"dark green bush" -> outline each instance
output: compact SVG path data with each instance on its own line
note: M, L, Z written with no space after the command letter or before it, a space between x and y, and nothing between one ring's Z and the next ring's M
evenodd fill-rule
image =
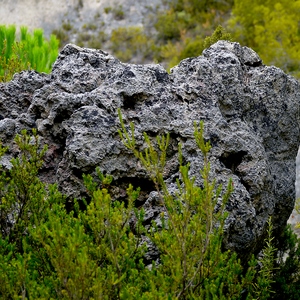
M274 293L271 298L277 300L286 299L293 300L300 299L300 241L296 234L292 230L290 225L288 225L280 238L279 236L277 248L279 249L278 254L278 258L275 264L276 270L275 268L274 282L272 286Z
M150 53L153 46L153 41L146 36L142 28L138 26L132 26L130 27L120 27L117 29L113 30L111 36L110 40L111 44L111 49L114 54L118 58L123 61L126 62L133 58L133 57L138 56L142 59L144 58Z
M158 37L163 40L178 40L180 37L180 29L177 22L177 16L174 14L165 14L167 15L162 14L164 15L159 15L157 22L155 25L155 27L158 32Z
M70 31L74 28L73 27L70 23L70 22L65 23L65 21L62 25L62 29L66 31Z

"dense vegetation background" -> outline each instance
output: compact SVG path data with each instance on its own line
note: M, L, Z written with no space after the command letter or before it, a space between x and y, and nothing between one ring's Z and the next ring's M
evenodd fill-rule
M231 34L231 40L238 42L255 50L267 65L273 64L287 72L299 77L299 69L300 51L298 46L300 36L299 25L300 1L276 0L263 1L259 0L230 0L226 1L214 0L165 0L163 9L159 8L153 13L153 25L156 31L152 28L134 27L121 27L112 31L111 35L107 36L101 28L101 14L96 21L86 25L81 32L77 34L76 43L83 46L94 47L106 47L122 60L126 62L138 57L141 62L155 61L165 64L170 68L186 57L191 57L200 55L205 47L204 41L206 37L211 35L220 24L225 31ZM65 24L56 32L66 43L70 38L72 31L72 23ZM120 7L108 7L104 13L112 13L117 18L124 18L125 14ZM224 37L228 39L228 34Z
M52 32L59 40L61 49L67 42L72 42L80 46L103 49L110 52L124 62L142 63L157 62L169 68L179 63L181 59L200 55L206 46L205 38L212 35L218 26L222 26L221 32L218 37L238 42L245 46L250 47L258 53L266 65L274 65L299 78L299 68L300 52L298 47L300 35L298 17L300 10L300 1L276 0L263 1L258 0L163 0L159 6L149 9L144 26L130 26L114 28L108 32L105 28L110 26L103 20L113 20L125 23L128 14L123 6L118 4L108 6L91 14L89 22L83 24L81 28L77 28L77 21L66 18L61 27L56 29ZM79 6L73 9L79 9L84 6L83 1Z
M11 159L11 170L1 167L0 186L0 299L209 299L299 299L299 259L300 251L297 238L288 227L281 237L272 237L272 220L270 219L264 248L258 257L252 256L248 262L241 261L235 253L222 249L222 231L227 214L224 209L233 187L229 180L226 191L209 179L210 166L208 156L211 146L203 137L203 123L195 124L194 134L196 142L203 155L204 166L201 172L204 183L203 187L196 186L193 179L188 177L189 165L183 165L179 146L180 178L177 182L179 191L175 196L169 193L163 179L169 135L158 137L155 144L144 134L148 147L142 152L136 150L133 125L125 126L119 111L121 126L119 133L124 145L131 150L148 172L157 189L157 200L164 208L160 223L154 222L145 226L143 208L134 205L140 191L129 184L127 191L127 200L121 202L110 197L110 184L114 178L102 174L100 168L97 169L98 181L87 175L82 175L89 196L85 199L74 199L74 208L66 207L66 198L58 190L57 185L47 185L39 180L38 173L48 146L41 147L36 129L30 135L25 131L15 137L15 143L20 151L19 157ZM147 259L147 252L155 247L159 254L152 262ZM0 157L8 150L0 146ZM213 211L217 201L219 205L218 212ZM220 197L224 200L219 204Z
M42 165L46 148L41 149L36 131L31 134L24 132L16 137L15 143L20 149L19 157L12 159L10 171L1 166L0 190L0 299L240 299L300 299L300 254L299 241L289 228L279 237L273 237L271 219L264 250L259 257L254 257L248 262L241 262L235 253L222 250L222 227L227 214L221 209L218 214L213 214L215 202L222 190L209 180L209 162L206 157L211 145L202 139L203 124L195 125L195 139L205 159L202 174L205 183L203 188L195 187L192 179L188 178L188 167L180 162L181 180L178 184L179 192L176 197L169 195L162 178L168 136L158 138L156 148L145 135L148 146L145 153L140 153L136 150L133 136L128 132L119 114L122 126L120 136L125 144L139 158L157 186L158 195L168 217L162 216L162 224L153 224L145 229L143 222L144 210L136 208L134 203L139 191L129 185L127 203L112 201L109 191L111 176L104 176L98 169L99 185L88 174L83 177L89 195L88 199L74 199L74 209L66 209L64 196L60 194L56 186L46 185L38 179L38 172ZM167 10L156 10L155 35L140 27L118 28L107 37L100 29L97 23L85 27L82 34L77 34L78 42L81 46L101 48L104 44L122 61L131 61L132 57L138 57L141 62L150 60L164 63L171 67L187 57L200 55L205 48L219 39L230 39L252 48L260 55L265 64L273 64L296 76L300 76L299 69L300 54L298 48L300 35L298 18L300 7L300 1L275 0L265 1L254 0L216 1L177 0L165 2ZM0 26L0 81L9 81L15 72L29 68L50 73L52 64L58 54L59 41L53 35L49 40L45 39L41 30L29 33L26 28L22 28L20 38L16 36L14 27ZM64 24L63 28L53 33L59 38L61 48L68 40L73 24ZM156 246L160 254L157 261L147 262L145 256L149 243ZM111 7L104 13L114 13L117 19L124 16L122 9ZM232 189L229 181L227 191L222 195L224 207ZM0 147L0 156L8 149Z

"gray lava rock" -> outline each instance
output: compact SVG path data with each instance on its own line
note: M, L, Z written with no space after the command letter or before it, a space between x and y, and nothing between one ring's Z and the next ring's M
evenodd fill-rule
M299 140L299 103L300 97L298 81L277 68L264 66L256 53L247 47L242 47L237 43L220 41L204 51L201 57L185 59L168 74L160 65L140 65L124 64L110 55L100 50L85 49L69 44L61 52L50 75L27 71L16 75L11 82L0 85L0 136L5 145L11 144L14 135L22 129L36 127L43 141L50 146L41 175L46 182L57 182L60 188L70 199L84 195L85 191L82 181L82 173L93 173L97 166L114 177L113 196L123 199L128 182L141 187L140 205L145 205L147 220L156 219L160 211L155 199L154 186L145 171L129 150L124 147L117 132L120 127L116 109L121 108L125 123L134 122L138 147L142 149L144 145L142 133L146 132L150 137L169 132L171 136L167 167L164 175L169 188L174 190L178 169L177 157L178 143L182 142L184 160L191 163L190 175L196 177L196 183L202 185L199 170L203 166L202 157L193 139L193 121L205 120L205 138L209 139L213 147L210 154L211 177L226 187L229 177L233 179L234 191L226 208L230 214L226 223L225 247L235 250L243 256L261 249L268 217L272 216L277 231L283 228L294 206L295 190L295 162ZM13 153L8 153L2 160L6 162Z

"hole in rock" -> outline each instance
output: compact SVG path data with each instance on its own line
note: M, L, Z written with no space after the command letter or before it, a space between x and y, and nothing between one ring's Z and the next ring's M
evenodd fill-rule
M74 169L72 170L74 175L75 176L80 179L82 180L82 177L84 173L87 174L89 173L85 172L81 171L83 170L78 169Z
M225 153L224 152L220 158L220 161L224 164L226 168L230 169L234 174L238 166L242 161L244 157L247 153L246 151L239 151L237 152Z
M216 147L218 144L220 140L219 135L215 134L216 133L211 133L209 139L210 142L213 147Z
M126 204L126 201L127 197L126 190L130 183L134 188L135 189L140 188L140 192L139 196L136 201L135 204L136 207L139 207L143 205L147 199L149 195L149 193L156 190L154 183L149 179L148 178L134 177L123 177L112 182L112 186L118 187L121 190L119 191L123 190L123 194L121 192L118 198L121 201L125 201Z
M169 80L169 74L167 72L163 71L155 70L155 75L158 82L161 83L168 82Z
M134 109L137 102L146 100L146 95L145 95L142 93L138 93L131 95L127 95L123 94L123 105L124 109Z
M72 112L70 111L60 111L62 112L57 112L57 115L55 117L53 122L56 123L61 123L66 120L69 119L72 114Z
M130 78L133 78L137 76L132 72L130 68L127 67L123 72L122 76Z
M101 60L97 58L95 60L91 61L90 62L90 63L93 68L99 68L101 64Z
M136 100L135 97L136 99L135 95L131 96L123 95L123 105L124 109L134 109L135 104Z
M159 134L159 133L154 131L148 130L144 132L146 133L148 137L156 138Z
M74 75L70 72L63 72L61 75L61 77L62 81L66 82L70 82L72 80L73 76Z

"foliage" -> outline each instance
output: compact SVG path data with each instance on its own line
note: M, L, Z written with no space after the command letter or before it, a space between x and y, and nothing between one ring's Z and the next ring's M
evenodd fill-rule
M25 299L26 292L28 288L34 290L39 288L37 280L39 271L43 271L44 266L41 266L45 261L39 261L40 254L43 250L34 247L34 243L28 233L30 227L37 227L44 222L45 210L51 206L53 202L59 203L61 196L55 198L55 187L49 187L48 192L45 188L45 185L38 179L37 174L43 163L43 157L47 148L40 149L39 139L36 130L33 131L33 135L31 138L24 129L21 134L16 136L15 141L16 145L20 150L20 155L11 160L11 166L10 170L6 170L1 166L0 187L0 227L1 231L0 240L0 295L2 299L15 299L20 295ZM3 155L7 149L1 146L0 154ZM37 252L33 253L32 247Z
M268 299L272 292L271 285L274 281L273 279L274 275L274 271L275 255L277 249L273 246L272 241L275 239L272 235L272 228L271 218L269 218L268 223L267 237L265 241L266 243L261 260L262 267L259 272L257 279L257 283L254 284L254 293L257 299Z
M109 6L110 7L105 7L104 10L105 13L108 14L111 12L112 12L113 8Z
M168 43L160 48L160 54L163 59L169 61L169 67L172 67L176 65L182 60L186 58L192 57L196 57L202 54L203 50L207 48L219 40L227 40L231 41L232 40L231 36L223 27L219 25L216 29L211 36L207 36L205 39L201 36L197 36L192 39L183 36L180 42L175 42L173 43L169 41Z
M22 250L22 238L26 231L30 223L38 221L37 219L44 207L44 201L45 193L44 186L39 180L37 176L38 172L42 165L42 159L48 147L44 147L39 153L38 148L39 143L38 140L37 132L33 130L33 136L31 139L27 134L25 129L21 134L16 136L15 141L21 152L20 157L11 159L11 169L8 171L3 170L0 179L0 223L1 233L3 239L8 239L9 243L14 243L18 249Z
M17 42L16 35L16 27L13 25L8 26L0 25L0 81L10 81L14 73L30 68L31 68L39 72L43 72L50 73L53 63L56 59L58 54L58 41L52 34L49 41L46 40L43 35L43 31L39 29L34 30L33 34L29 34L27 27L20 27L20 38Z
M44 248L55 271L56 280L51 280L59 298L74 299L106 298L113 299L123 298L122 293L130 294L135 292L140 285L140 276L139 269L143 270L143 265L136 259L142 256L143 247L139 247L138 237L134 236L129 230L129 218L133 210L133 202L138 193L129 187L128 207L126 209L123 202L112 202L106 188L97 189L90 175L84 177L86 186L92 196L91 201L84 212L77 210L78 218L71 213L69 215L63 207L55 206L49 215L49 220L40 227L31 232ZM104 177L103 184L108 179Z
M228 39L228 35L221 25L225 26L225 22L228 18L229 12L233 5L233 1L212 1L208 0L204 1L186 0L180 0L176 1L169 1L169 9L158 14L157 20L155 27L158 33L158 43L160 46L160 50L155 57L160 61L167 61L169 68L177 64L183 59L189 57L194 57L200 55L205 48L204 41L205 37L212 35L215 29L218 33L222 33L218 39Z
M89 22L91 23L85 24L83 25L82 28L87 30L91 30L92 31L97 29L96 23L95 25L93 22Z
M52 65L55 61L58 55L58 46L59 42L54 35L51 35L49 41L44 38L42 29L35 29L31 35L26 27L21 27L20 29L21 33L20 42L24 45L24 49L27 53L28 58L27 58L30 63L31 67L38 72L43 72L48 73L52 70Z
M158 32L158 40L161 50L156 57L159 61L166 60L171 67L178 63L181 59L192 56L196 56L201 54L200 49L207 48L203 44L204 36L209 36L218 25L220 25L230 31L232 39L255 50L267 65L274 65L297 77L300 77L300 53L298 49L300 34L298 21L298 17L300 10L300 1L276 0L266 1L254 0L218 1L210 0L204 1L188 0L169 1L169 8L165 11L159 13L155 27Z
M125 15L125 13L122 6L123 5L119 5L119 6L113 8L112 11L116 20L120 20L124 19Z
M133 151L134 155L140 160L154 182L160 196L160 200L166 214L161 216L162 220L162 229L154 223L149 235L150 240L156 245L160 253L160 265L152 264L153 271L155 275L152 285L152 294L159 299L239 299L243 290L248 290L248 300L260 287L269 288L268 282L266 278L271 265L263 263L262 274L258 279L254 289L252 284L255 276L255 262L253 258L249 263L249 267L245 273L236 254L229 251L222 251L222 236L224 223L227 215L224 211L226 203L232 191L232 181L229 182L227 188L221 198L222 186L216 187L214 181L210 181L209 175L210 165L208 159L208 154L211 147L209 142L205 141L203 136L204 132L203 122L198 126L195 122L194 129L195 140L203 156L204 162L204 167L201 173L203 180L203 188L199 187L194 184L195 179L188 177L189 165L182 165L182 154L179 146L179 169L181 177L177 182L178 191L175 196L170 194L163 179L163 172L167 157L166 153L169 139L169 135L157 137L157 151L151 142L149 137L144 132L144 138L147 146L144 152L139 152L136 147L134 135L134 125L130 123L130 133L126 129L119 109L119 117L122 129L119 133L125 146ZM266 261L271 261L274 248L268 242L265 253ZM215 210L217 203L219 208Z
M174 11L170 11L165 14L158 15L158 19L156 25L155 23L155 27L158 32L158 36L159 38L167 41L170 40L176 40L180 38L180 29L178 20L177 16L172 12Z
M12 45L10 57L7 59L5 54L7 50L7 40L3 40L3 46L2 51L0 54L0 82L6 82L10 81L13 77L14 74L30 68L30 64L28 61L27 63L21 60L20 59L20 55L18 54L23 52L22 48L24 47L21 44L17 43L14 45ZM26 55L25 53L24 56Z
M216 29L211 36L205 38L204 43L203 45L205 49L209 47L215 43L220 40L226 40L231 41L232 39L231 34L227 32L226 31L223 27L219 25Z
M184 32L188 34L191 38L198 35L204 36L212 33L212 28L215 28L223 22L224 18L231 8L233 4L233 1L223 1L207 0L203 1L191 0L175 0L169 2L169 10L161 12L158 17L158 20L155 26L159 34L160 38L166 41L171 40L179 40Z
M296 300L300 298L300 241L296 234L292 230L290 225L288 225L283 233L278 240L278 246L277 259L275 263L274 274L272 288L274 292L271 297L271 299L278 300L285 299Z
M67 22L63 22L62 27L65 31L70 31L74 28L73 27L70 23L70 22L65 23Z
M128 61L134 57L138 56L141 60L147 56L150 52L153 47L152 41L148 39L144 32L142 28L138 26L134 26L130 27L120 27L117 29L113 30L111 36L110 40L111 44L111 49L116 56L123 61Z
M299 68L300 53L298 47L300 40L298 17L300 10L300 1L276 0L267 1L253 0L236 0L232 11L233 15L229 23L232 31L233 38L245 45L252 48L257 52L263 60L265 64L273 64L287 72L289 72L296 76L300 77Z
M30 136L24 131L16 137L15 141L20 150L19 156L11 160L12 168L6 171L2 166L2 176L0 177L1 191L0 282L0 299L197 299L266 299L270 290L270 284L273 280L274 249L272 243L272 228L270 224L260 271L256 270L258 265L255 259L250 260L248 269L243 268L235 253L228 251L222 251L223 226L227 215L224 210L232 189L231 180L225 189L215 183L210 177L209 151L211 147L204 139L204 130L203 123L195 124L195 139L204 160L204 167L201 171L203 182L201 187L195 185L195 179L188 176L189 165L184 165L181 150L179 150L179 167L180 177L177 181L177 194L170 194L162 175L167 159L168 135L156 138L156 144L144 133L146 148L141 152L136 148L133 123L128 133L120 113L121 126L120 135L124 143L140 160L154 182L163 210L161 217L161 226L155 222L147 229L143 226L144 210L135 208L135 202L140 192L129 184L126 201L112 200L109 192L113 177L108 175L104 176L97 167L98 183L89 175L84 175L83 179L88 195L88 199L74 200L74 208L68 211L65 206L65 198L60 194L55 185L45 185L38 178L38 170L43 164L43 157L47 148L41 148L37 132ZM143 260L150 240L160 252L159 260L146 267ZM0 146L0 156L9 150Z
M103 44L107 39L107 37L103 30L99 30L98 32L92 32L94 33L86 32L81 32L77 34L76 43L78 46L82 47L86 47L98 49L102 49L101 48Z
M16 142L20 149L20 157L12 160L12 169L7 172L3 170L1 178L1 211L0 262L0 299L21 298L26 299L90 299L91 297L112 299L133 297L139 287L143 287L145 280L143 271L144 267L140 260L143 255L144 247L139 245L140 234L138 228L143 214L132 206L139 192L129 186L127 207L118 201L112 202L107 187L111 181L111 177L102 175L98 170L99 178L102 182L103 188L97 188L90 175L84 176L86 187L92 199L84 211L79 211L79 202L75 200L75 211L67 212L64 205L64 198L57 190L56 185L47 187L38 180L37 171L42 164L42 158L47 148L39 151L38 138L35 130L32 139L24 131L21 136L16 136ZM137 235L133 235L130 229L129 218L136 213L137 224L136 229ZM6 148L0 148L1 155L5 153Z

